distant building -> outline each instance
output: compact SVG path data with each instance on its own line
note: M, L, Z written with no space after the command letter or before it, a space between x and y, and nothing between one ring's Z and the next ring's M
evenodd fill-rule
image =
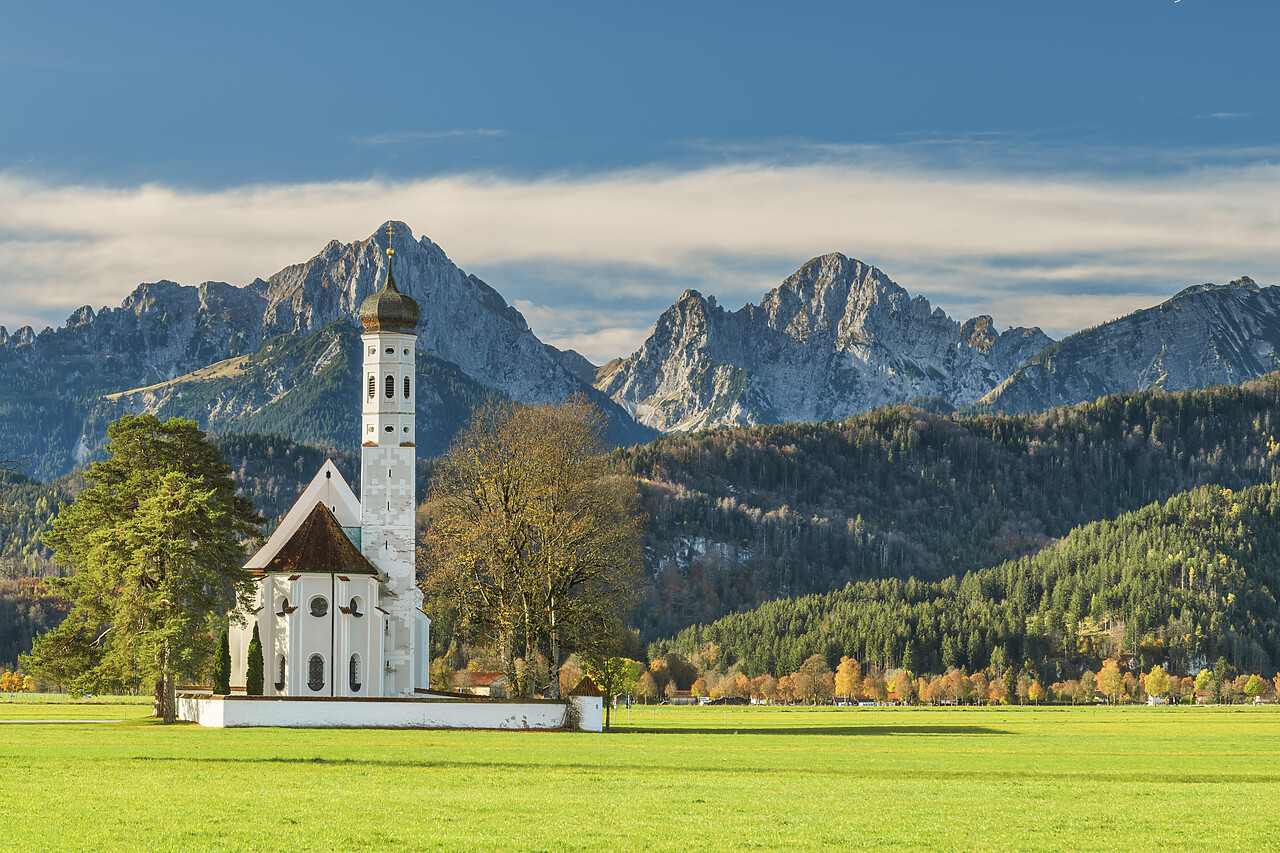
M494 698L508 698L508 682L505 674L501 672L487 671L460 671L455 674L454 682L459 692L479 696Z

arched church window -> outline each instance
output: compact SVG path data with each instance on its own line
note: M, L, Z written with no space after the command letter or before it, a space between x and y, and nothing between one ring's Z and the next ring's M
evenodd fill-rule
M359 596L354 596L350 601L350 610L352 616L358 618L363 616L364 614L362 610L363 602Z
M403 393L406 400L410 398L410 377L405 376L403 382Z
M286 684L286 659L285 655L280 655L278 662L278 677L275 683L275 689L278 691L284 691Z
M310 600L309 607L311 615L317 617L322 617L328 614L329 604L326 598L322 596L316 596Z
M317 653L310 656L308 663L308 687L313 691L320 691L325 685L325 661L323 656Z
M369 400L373 400L376 395L376 380L374 375L370 374L368 378L368 396Z
M395 391L395 377L391 374L387 374L385 381L385 397L393 400Z
M277 615L282 616L286 615L289 607L289 599L283 596L279 599L278 606Z
M352 654L349 663L349 684L351 692L359 692L362 686L360 668L360 659L358 654Z

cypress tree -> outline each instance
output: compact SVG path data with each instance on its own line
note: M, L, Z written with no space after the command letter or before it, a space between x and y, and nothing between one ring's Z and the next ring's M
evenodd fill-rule
M224 626L220 634L217 651L215 656L213 672L213 693L219 695L230 695L230 687L231 667L228 626Z
M261 641L257 624L255 623L251 640L248 651L246 679L246 695L259 696L264 695L264 661Z

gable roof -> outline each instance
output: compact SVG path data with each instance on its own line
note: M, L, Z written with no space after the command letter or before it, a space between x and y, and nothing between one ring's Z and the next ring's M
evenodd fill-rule
M332 460L327 460L260 550L246 563L245 568L252 570L263 570L281 548L291 539L308 516L317 502L324 503L333 513L342 527L360 527L361 509L358 498L344 479Z
M317 502L312 510L295 532L259 572L264 573L332 573L378 575L377 569L352 543L331 511L321 502Z

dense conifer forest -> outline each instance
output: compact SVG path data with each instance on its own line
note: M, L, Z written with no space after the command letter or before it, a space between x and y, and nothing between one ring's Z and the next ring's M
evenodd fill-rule
M846 655L885 670L903 668L915 673L1016 669L1035 674L1045 684L1098 667L1102 659L1119 654L1144 670L1157 663L1176 673L1195 673L1221 656L1242 671L1273 674L1280 657L1280 622L1274 590L1280 589L1280 484L1271 483L1236 492L1217 486L1204 486L1111 520L1084 525L1040 553L934 582L893 578L853 583L838 591L770 602L758 608L685 629L672 640L655 643L650 650L655 659L673 650L692 658L714 648L718 668L738 665L749 676L791 673L814 654L825 656L833 668Z
M1238 490L1280 478L1277 412L1280 374L1251 383L1170 394L1157 390L1105 397L1089 404L1018 416L941 414L903 405L876 410L841 422L737 428L674 436L616 453L619 470L638 478L650 522L647 546L654 583L637 617L637 626L649 640L778 598L826 592L868 579L936 581L1035 553L1084 523L1111 518L1209 483Z

